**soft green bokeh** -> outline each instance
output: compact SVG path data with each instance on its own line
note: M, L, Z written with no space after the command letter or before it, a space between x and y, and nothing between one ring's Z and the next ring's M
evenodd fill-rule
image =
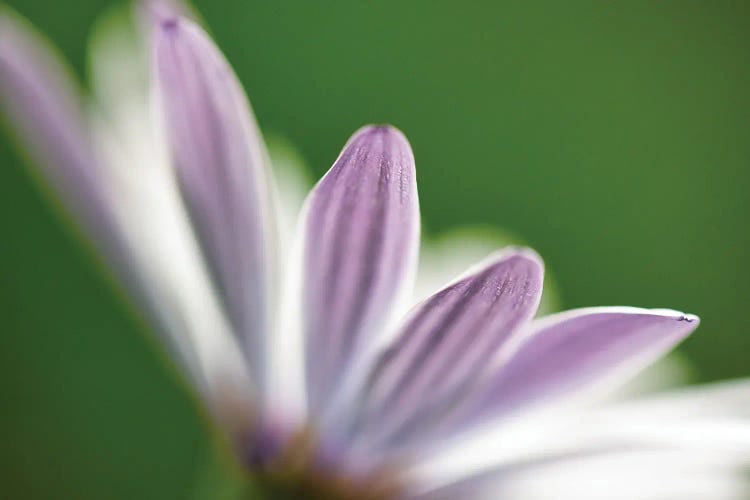
M743 1L519 2L255 2L244 0L195 1L247 88L262 127L295 143L317 176L326 170L351 132L366 122L390 122L400 127L411 140L417 160L424 226L431 235L467 224L495 225L518 235L540 251L554 275L563 307L616 304L678 308L699 314L703 321L698 333L681 348L702 381L750 374L750 332L747 311L750 245L748 226L750 179L750 4ZM158 348L101 275L86 252L35 187L5 134L0 139L0 397L0 496L10 498L178 498L215 496L226 481L205 422L190 394ZM94 19L111 3L94 0L15 0L7 2L47 33L82 73L87 35Z

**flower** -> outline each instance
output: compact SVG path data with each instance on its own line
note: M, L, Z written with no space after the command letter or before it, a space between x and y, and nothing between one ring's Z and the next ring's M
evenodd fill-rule
M164 2L152 2L144 12L143 37L152 50L153 103L134 40L121 33L101 41L93 56L98 71L88 118L76 85L53 52L28 25L7 11L0 16L0 91L6 111L31 155L111 268L151 320L233 446L239 462L269 490L328 498L468 498L491 494L493 498L602 498L589 476L595 470L609 497L638 498L728 496L741 491L741 477L733 471L747 460L749 423L736 414L749 403L747 383L590 407L575 400L595 389L612 389L662 357L699 325L698 317L670 310L610 307L580 309L534 319L541 299L544 269L541 258L530 248L511 247L493 254L409 310L419 245L419 213L414 155L405 136L391 125L366 126L356 132L306 200L294 245L279 244L275 187L263 141L242 87L223 56L199 25ZM472 437L485 451L471 451ZM591 486L579 491L581 477Z

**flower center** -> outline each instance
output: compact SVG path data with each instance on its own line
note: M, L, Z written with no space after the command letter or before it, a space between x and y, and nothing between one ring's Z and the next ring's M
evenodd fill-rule
M282 499L345 500L391 500L399 497L401 489L395 473L383 470L363 476L354 476L321 461L316 455L316 440L314 434L307 428L294 436L274 458L262 464L254 464L252 476L257 486L268 498ZM246 498L254 498L253 494L257 492L257 488Z

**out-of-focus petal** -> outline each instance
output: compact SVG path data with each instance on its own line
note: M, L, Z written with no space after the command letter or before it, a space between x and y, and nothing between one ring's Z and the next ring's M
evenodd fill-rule
M648 415L650 419L655 416L679 419L708 417L735 416L750 420L750 378L740 379L681 388L656 394L617 406L618 411L633 411L641 415Z
M502 488L504 484L513 485L530 470L539 470L541 480L547 465L577 463L581 459L609 456L615 458L633 452L657 452L674 452L675 460L638 468L636 459L630 465L629 470L602 470L610 480L617 481L620 473L622 478L645 484L653 480L651 473L673 474L683 464L712 465L704 471L740 479L739 471L750 464L750 433L748 381L744 380L684 389L629 402L595 406L551 406L520 414L497 423L478 428L473 436L467 436L424 454L416 460L412 468L403 473L419 492L438 491L445 497L451 494L461 498L461 493L489 487ZM575 488L583 479L571 477L569 487ZM508 492L516 490L509 486Z
M576 310L545 317L534 322L518 348L498 370L485 381L485 388L476 395L472 403L466 408L468 421L473 422L515 412L530 404L572 394L582 389L623 381L633 376L668 352L700 324L697 317L670 310L654 310L618 307L602 307Z
M155 35L155 63L159 93L164 115L164 124L177 174L178 184L212 276L255 379L262 388L265 382L266 336L272 327L271 316L276 292L273 247L275 236L265 148L245 95L234 73L213 43L197 25L186 19L169 17L161 20L160 28Z
M281 247L285 261L293 245L300 214L306 198L313 186L313 181L310 177L308 168L299 151L286 137L274 135L266 139L268 147L278 193L278 219Z
M173 208L169 201L172 196L163 152L158 147L148 105L148 68L145 49L138 37L127 7L119 6L108 11L95 22L89 44L89 72L93 94L88 110L91 134L98 161L97 169L101 185L118 223L118 227L131 258L130 274L138 276L147 300L152 303L158 324L157 331L168 334L169 342L189 364L190 374L199 385L205 384L187 328L190 322L176 309L180 288L169 286L162 278L167 269L156 252L162 249L170 256L168 262L181 262L184 251L171 255L177 245L175 241L182 226L171 220Z
M161 22L165 19L171 18L180 17L192 20L199 24L203 24L200 15L188 0L136 0L133 4L133 10L142 31L147 34L152 34L160 29Z
M573 452L557 456L552 455L494 470L479 472L468 478L427 491L413 494L411 498L422 500L445 500L458 498L491 499L556 500L560 499L665 500L678 498L700 500L706 498L721 500L743 500L750 491L750 486L739 465L733 458L717 453L697 453L693 450L663 449L636 447L611 451L597 450Z
M656 394L628 401L610 403L589 411L590 429L599 428L602 436L617 436L621 439L637 440L666 445L674 445L696 449L719 451L732 456L744 457L745 463L750 464L750 379L739 380L688 387Z
M608 401L625 401L655 393L684 386L690 383L694 374L688 360L680 352L673 352L647 367L633 378L606 396Z
M303 425L306 417L304 362L305 352L304 340L301 335L300 300L300 287L302 274L301 244L297 239L301 213L304 202L313 185L303 159L293 145L285 137L271 136L267 140L277 186L277 207L280 248L279 253L285 265L280 268L281 286L280 311L284 312L279 320L277 333L270 340L271 346L269 358L269 394L277 396L269 403L277 415L284 415L295 420L298 425Z
M44 180L52 184L76 219L82 221L84 230L95 242L99 250L117 260L115 253L119 248L113 216L107 203L97 173L97 163L93 154L85 119L82 114L82 100L77 83L51 46L26 22L6 8L0 8L0 102L20 140L25 152L42 172Z
M109 173L97 153L84 113L85 106L76 81L55 52L26 22L5 8L0 13L0 100L8 114L11 127L17 130L23 147L41 173L44 181L49 183L84 232L93 242L101 255L149 318L157 324L157 331L164 332L179 322L178 318L165 318L160 291L142 273L134 270L138 268L138 256L133 253L134 246L143 242L128 241L128 236L124 234L116 200L112 198ZM203 380L196 368L193 347L172 335L166 339L166 346L176 354L178 364L197 385L202 386ZM123 156L126 162L130 157L126 151ZM97 132L93 139L100 139Z
M488 263L434 295L417 308L404 324L394 345L383 354L369 380L362 395L359 420L356 429L359 438L374 440L381 447L406 447L430 429L430 425L443 416L490 367L490 362L511 335L532 318L538 306L542 290L543 266L540 258L530 249L513 249L490 259Z
M126 5L108 10L95 25L89 47L91 83L94 101L89 108L91 128L100 164L101 179L131 258L129 273L139 276L144 297L157 315L157 331L168 336L168 340L189 364L190 374L213 412L233 427L247 427L256 401L243 358L231 334L231 330L212 289L175 182L163 143L154 125L150 99L148 45L138 32L135 19Z
M178 0L138 0L138 6L141 11L145 11L151 15L155 21L168 16L174 15L185 16L191 16L193 10L188 1Z
M417 257L419 230L418 205L414 160L409 143L401 132L390 126L368 126L354 134L331 169L317 184L307 200L304 218L303 332L306 343L308 399L312 413L317 416L326 406L338 383L356 378L350 372L350 368L364 366L363 358L375 342L378 331L389 323L393 305L398 303L399 297L410 292Z

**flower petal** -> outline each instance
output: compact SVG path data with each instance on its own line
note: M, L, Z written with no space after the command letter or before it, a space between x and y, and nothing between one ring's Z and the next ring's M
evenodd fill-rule
M513 333L532 318L538 307L542 291L543 265L540 258L531 250L513 249L494 257L477 270L434 295L417 308L403 326L394 345L383 354L362 395L360 417L356 428L357 438L377 441L380 447L400 447L410 444L430 428L430 424L443 415L490 366L490 361Z
M0 11L0 100L12 126L17 130L21 144L42 175L44 181L49 183L88 238L92 240L98 252L159 332L181 368L198 387L203 388L205 381L197 366L193 346L174 332L183 327L183 319L168 309L171 298L161 283L157 284L146 275L144 267L150 264L139 254L144 242L128 234L123 215L112 189L112 177L98 153L101 153L99 128L90 129L84 114L85 106L76 81L52 47L25 20L3 7ZM132 151L117 150L128 167L132 167ZM121 147L123 138L119 137L115 142ZM139 123L140 130L147 130L143 123ZM127 85L121 85L119 90L126 90Z
M417 304L445 286L471 266L498 249L510 246L525 246L526 242L512 234L494 227L486 226L468 226L450 230L435 237L422 240L420 250L419 265L412 304ZM545 273L544 292L537 312L537 316L559 311L559 301L556 285L550 276L549 268Z
M674 351L644 369L634 377L607 395L605 399L610 402L627 401L637 397L644 397L656 393L684 386L690 382L691 376L690 362L680 353Z
M750 485L743 471L742 461L722 454L671 449L640 447L628 447L615 450L588 450L548 456L494 470L480 471L464 479L422 492L416 492L408 497L421 500L445 500L457 498L494 498L531 500L578 499L663 500L676 498L700 500L706 498L731 500L745 498L750 491Z
M667 353L696 328L700 322L697 317L670 310L653 310L619 307L603 307L575 310L546 317L534 322L528 335L510 359L486 381L484 390L479 393L468 411L468 419L473 422L517 411L521 408L532 403L568 394L587 387L632 376Z
M128 273L139 278L143 302L149 302L157 320L157 332L165 334L187 364L194 383L213 413L224 427L236 434L246 432L257 403L257 395L230 327L212 287L170 167L163 138L158 136L151 110L147 36L141 37L137 20L127 5L111 8L95 24L89 48L92 101L89 110L91 129L99 159L100 174L130 258Z
M628 411L634 410L639 414L677 419L704 417L712 418L730 415L741 417L750 422L750 378L745 378L669 390L631 401L623 401L620 406Z
M137 8L143 14L152 18L150 22L157 22L165 17L177 15L194 19L195 16L192 8L187 1L179 0L139 0L135 3Z
M502 425L485 425L470 436L448 443L440 449L432 449L414 461L414 466L404 472L405 480L419 491L432 492L423 498L458 498L488 487L503 488L512 485L530 469L538 472L537 479L543 478L546 465L563 467L572 461L616 457L635 452L676 453L673 459L638 467L635 459L627 471L615 467L600 472L613 481L621 474L636 483L648 481L651 473L668 473L691 463L704 463L719 466L712 472L734 474L741 468L750 465L749 380L734 381L687 388L626 403L619 402L613 404L540 408L502 421ZM577 478L568 485L572 488L584 478Z
M113 254L118 248L115 224L97 173L97 163L93 153L85 119L82 114L82 100L77 83L54 50L30 25L7 8L0 8L0 103L18 134L25 151L41 171L46 180L54 186L73 215L83 222L83 228L87 234L105 254Z
M304 329L308 378L308 401L312 413L319 416L329 401L339 381L352 378L346 374L350 368L363 365L362 358L376 339L377 330L386 326L399 299L410 292L417 258L419 230L418 205L414 160L409 143L401 132L389 126L370 126L360 130L351 138L330 170L317 184L307 200L304 218L304 280L302 286Z
M241 85L224 58L202 29L186 18L163 18L155 36L155 64L167 135L180 189L213 279L253 374L262 388L265 380L266 336L270 328L275 291L272 241L276 235L272 223L270 181L265 148Z

